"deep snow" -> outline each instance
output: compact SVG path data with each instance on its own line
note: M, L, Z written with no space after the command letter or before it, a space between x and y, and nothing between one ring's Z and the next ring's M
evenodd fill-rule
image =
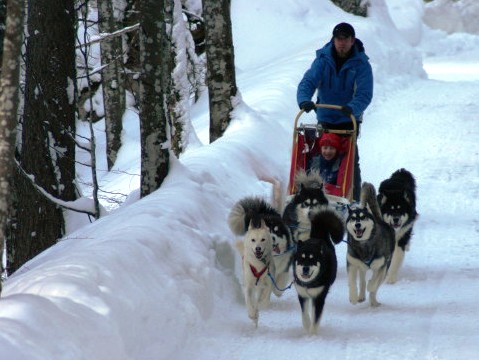
M245 0L232 2L238 85L243 99L225 136L206 146L208 115L205 95L192 109L192 119L200 142L193 142L179 160L173 160L171 172L159 191L137 202L139 174L138 118L134 111L126 112L124 144L114 171L101 177L104 188L132 194L118 210L105 203L111 214L90 225L82 226L86 219L71 215L69 236L22 267L5 282L0 307L0 357L15 360L88 359L142 360L157 359L319 359L472 359L479 354L478 294L479 290L479 204L479 168L478 125L479 71L473 65L463 78L454 73L479 58L479 36L465 33L449 34L423 26L420 16L429 9L419 0L387 1L396 7L394 21L402 23L397 31L383 0L373 0L372 17L365 19L346 14L328 2L285 0L269 3ZM293 289L279 298L272 297L272 307L260 313L259 327L255 330L247 316L238 279L240 275L239 256L232 247L235 239L226 225L227 212L238 199L252 194L270 197L271 185L259 179L274 178L287 186L293 120L298 110L295 101L296 85L313 59L315 49L329 40L332 27L343 20L352 23L365 46L375 73L375 98L366 113L359 143L363 179L377 185L395 170L404 166L417 177L419 220L397 284L381 286L378 295L381 307L371 309L367 303L354 306L348 303L344 244L336 246L339 264L338 277L328 297L318 337L307 336L301 326L300 309ZM401 21L401 13L407 14L408 22ZM80 175L87 177L85 169L79 169Z

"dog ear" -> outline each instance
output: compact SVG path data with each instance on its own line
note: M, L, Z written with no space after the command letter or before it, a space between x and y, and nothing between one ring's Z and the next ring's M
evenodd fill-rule
M405 200L408 204L411 204L411 200L406 191L404 191L403 194L403 196Z
M366 207L367 211L371 214L373 214L373 213L369 204L370 203L366 203Z
M381 206L385 204L387 200L387 197L384 195L380 195L379 198L379 202Z
M261 228L269 231L269 227L267 225L265 220L263 219L261 219Z
M301 249L303 245L304 242L302 240L298 240L296 246L297 250Z

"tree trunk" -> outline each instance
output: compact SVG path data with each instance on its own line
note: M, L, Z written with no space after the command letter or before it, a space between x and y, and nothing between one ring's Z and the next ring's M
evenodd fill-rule
M199 78L201 76L200 63L195 51L195 44L192 35L184 18L180 0L174 0L173 12L170 17L173 23L171 34L171 59L175 59L172 65L172 92L169 97L169 101L170 113L172 118L171 141L171 148L175 155L179 156L187 146L189 135L193 130L190 117L190 99L191 95L196 93L201 81Z
M367 10L369 6L369 1L359 0L331 0L333 3L345 11L352 14L360 16L367 17Z
M120 36L100 42L102 64L104 67L102 71L102 82L105 124L108 169L111 170L116 160L118 152L121 146L122 120L126 101L124 88L122 38ZM113 5L110 0L97 0L98 4L99 22L99 27L100 33L112 33L119 28L118 23L114 16Z
M0 44L2 44L3 45L6 28L6 24L7 8L6 0L0 0ZM3 50L3 46L0 46L0 63L2 62Z
M24 115L22 126L22 139L19 162L24 172L33 176L36 184L54 196L66 201L75 200L75 151L74 132L76 111L75 30L75 11L73 2L58 0L29 0L28 5L28 34L26 50L26 74ZM64 234L64 222L62 210L37 192L31 181L17 172L15 186L16 213L11 216L14 220L9 231L10 238L9 253L9 270L13 272L36 255L55 243Z
M170 46L166 31L165 14L171 13L172 0L142 0L139 5L140 13L140 60L142 69L141 73L139 94L140 104L141 161L141 186L140 193L143 197L158 189L169 172L169 143L168 134L171 121L168 111L168 95L170 91L170 68L172 63L170 59Z
M10 0L8 6L8 15L5 34L3 55L2 62L2 70L0 82L0 122L2 125L0 128L0 254L4 254L4 240L6 236L7 219L9 215L9 209L11 205L11 187L10 180L12 177L14 165L14 153L16 136L17 112L19 105L18 93L20 81L20 60L23 34L24 4L24 0ZM0 264L3 273L3 260ZM1 292L1 281L0 283L0 294Z
M210 143L222 136L230 121L231 113L234 107L233 102L234 98L237 94L237 89L235 76L234 53L232 34L232 27L230 13L231 0L218 1L216 0L203 0L203 15L205 23L207 67L207 84L209 92L210 126Z

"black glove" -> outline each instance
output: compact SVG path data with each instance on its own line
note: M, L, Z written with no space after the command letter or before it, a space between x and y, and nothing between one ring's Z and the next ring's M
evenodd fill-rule
M312 110L316 108L316 106L314 102L312 101L305 101L300 104L300 109L301 109L308 113Z
M347 106L342 106L340 110L344 115L350 117L352 113L352 111L351 107Z

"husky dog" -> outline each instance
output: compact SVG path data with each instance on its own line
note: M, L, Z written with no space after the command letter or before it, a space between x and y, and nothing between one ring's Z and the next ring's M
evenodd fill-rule
M272 239L273 253L273 259L275 267L274 279L275 283L273 288L273 292L278 298L282 295L285 288L290 280L290 272L289 272L292 262L293 253L295 248L290 230L284 223L278 212L273 216L269 216L265 217L265 221L270 231Z
M309 238L311 225L310 220L311 214L320 210L328 206L328 201L323 190L323 182L321 177L317 171L313 171L306 173L303 169L297 172L295 179L296 187L298 190L292 197L286 206L283 213L283 221L291 230L295 242L302 240L306 240Z
M274 284L270 276L272 276L278 289L284 288L289 279L289 271L292 255L291 236L287 227L283 224L280 214L261 198L253 197L247 197L236 203L229 214L228 222L231 230L236 235L244 235L243 241L237 241L237 247L242 256L243 264L243 273L245 292L245 299L249 316L257 326L259 313L259 309L266 307L269 303ZM275 288L275 295L280 296L283 292Z
M340 242L344 235L344 226L342 220L334 210L325 208L321 210L313 215L311 222L311 234L308 240L298 242L293 262L293 271L295 284L302 313L302 323L305 330L310 334L316 334L318 329L325 302L329 289L334 282L336 277L337 267L337 260L334 246L331 240L336 244Z
M387 282L391 284L396 282L399 269L403 263L405 251L409 249L413 226L418 216L416 209L416 187L415 180L412 174L405 169L399 169L392 174L390 178L381 182L378 192L378 200L384 221L390 225L395 231L395 248L390 268L388 273Z
M361 191L361 200L359 205L355 207L348 207L348 216L346 222L346 227L348 235L347 266L349 289L349 301L353 304L365 301L366 281L366 273L370 268L372 271L372 275L367 285L367 289L369 293L369 301L371 306L375 307L381 305L377 300L377 291L384 280L391 262L394 248L394 230L387 224L382 219L379 206L376 197L376 192L373 185L365 182L362 186ZM357 282L359 274L359 295L358 293Z

